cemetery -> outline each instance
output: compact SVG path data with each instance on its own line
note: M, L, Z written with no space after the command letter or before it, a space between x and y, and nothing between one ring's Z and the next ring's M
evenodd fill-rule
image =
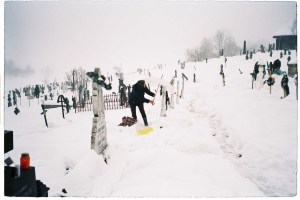
M102 73L101 67L95 67L94 71L86 72L86 82L81 85L71 82L59 82L46 85L29 85L19 88L5 89L5 134L14 132L14 147L5 152L7 164L5 168L5 196L117 196L130 194L134 196L149 195L139 191L129 176L123 175L116 169L122 167L138 177L140 170L131 165L136 165L142 168L143 164L131 157L131 152L140 159L151 157L154 163L160 163L175 162L177 154L198 155L202 158L210 160L209 154L214 154L217 158L214 164L222 166L235 166L243 176L250 178L252 182L242 182L238 175L230 187L216 177L221 187L232 190L242 183L247 190L234 191L243 196L293 195L295 190L290 190L296 183L294 175L290 175L290 182L273 182L276 177L265 175L266 182L261 182L259 174L264 174L266 169L275 162L279 167L273 169L272 173L278 173L283 168L290 174L296 170L292 164L296 159L297 106L298 92L296 50L287 52L275 50L272 46L266 51L262 44L259 51L248 50L244 41L243 54L230 57L221 57L193 62L178 61L171 65L158 65L152 68L139 70L126 73L118 70L113 76L105 77ZM138 112L138 122L130 121L130 109L127 101L133 85L137 80L145 80L148 88L156 93L154 105L146 104L145 108L152 132L138 135L138 129L144 126ZM24 151L29 153L31 158L29 171L15 173L11 166L18 163L17 159ZM125 183L137 189L132 193L120 190L115 193L110 193L118 179L120 188ZM273 136L288 143L276 144L265 142L263 147L258 144L263 140L262 135L272 141ZM164 191L158 192L157 196L172 196L172 191L164 187ZM192 190L199 196L212 196L214 195L203 191ZM208 170L199 158L193 157L202 170ZM176 154L171 150L154 154L166 146L176 150ZM260 151L268 151L261 155L267 161L263 163L257 157ZM140 156L137 152L142 144L145 148ZM235 170L228 167L229 174L236 174ZM46 175L54 167L53 177ZM147 172L154 177L155 168ZM93 182L93 176L102 181ZM257 168L257 174L253 174L253 167ZM157 189L150 180L149 186ZM217 193L226 197L226 193ZM168 168L161 168L165 173ZM260 184L260 191L255 187ZM268 148L277 149L270 152ZM281 119L279 126L277 118ZM279 155L281 161L276 160ZM172 176L176 176L171 169ZM122 175L127 177L121 180ZM49 157L49 162L44 156ZM254 123L254 127L248 125ZM132 164L126 158L131 159Z

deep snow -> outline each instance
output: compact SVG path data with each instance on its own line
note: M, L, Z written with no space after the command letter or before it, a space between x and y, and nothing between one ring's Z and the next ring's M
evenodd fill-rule
M129 127L118 126L123 116L130 116L130 109L114 110L105 110L108 146L105 154L108 159L108 164L105 163L102 155L97 155L90 147L93 111L76 113L72 110L62 119L61 109L52 109L47 112L49 129L45 125L41 107L36 99L31 100L30 107L27 99L22 98L22 104L17 106L21 111L17 116L13 112L13 107L8 108L5 100L4 129L14 131L14 150L8 153L17 165L22 152L29 152L31 157L31 165L36 167L36 177L50 187L49 196L61 196L63 187L68 192L64 196L89 197L227 197L296 196L297 192L298 112L294 79L289 76L290 95L282 100L283 91L280 85L282 76L274 75L275 81L271 95L267 84L260 88L258 83L251 90L251 74L255 61L273 61L278 58L280 51L275 51L272 58L268 53L255 53L252 60L245 60L244 56L227 57L226 67L223 57L195 63L187 63L185 69L181 69L176 63L163 66L163 70L156 68L150 68L152 76L160 78L163 73L163 79L169 82L177 69L180 78L176 80L174 90L177 90L177 80L181 82L181 72L189 78L185 83L183 96L173 110L168 108L166 117L160 117L161 96L157 96L155 105L146 104L145 108L150 125L155 129L150 134L142 136L137 135L135 126ZM125 73L125 84L133 84L139 79L147 77L144 73L140 75L132 69L131 73ZM226 86L223 87L220 75L220 64L224 65ZM286 56L281 59L282 65L281 69L287 71ZM157 84L153 82L149 85L152 91L157 88ZM5 99L10 88L9 85L5 85ZM113 90L117 88L117 81L113 81ZM194 72L196 76L196 83L192 82ZM292 57L296 57L296 52L292 50ZM71 96L70 92L63 95ZM113 91L103 91L108 94Z

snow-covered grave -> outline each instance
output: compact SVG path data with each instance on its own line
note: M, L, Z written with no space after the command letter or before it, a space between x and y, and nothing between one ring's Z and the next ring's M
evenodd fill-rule
M280 83L283 75L272 75L275 79L271 95L269 86L260 82L252 89L251 85L253 66L257 60L272 61L280 57L280 51L274 51L271 58L268 53L255 53L252 59L246 60L244 56L227 57L223 70L226 75L226 86L220 79L220 63L225 62L223 57L200 62L186 63L184 70L177 63L159 68L150 69L151 77L159 78L163 76L164 81L171 82L176 70L178 75L173 81L173 91L168 90L169 96L174 95L174 108L166 110L162 117L161 112L161 97L157 91L155 105L145 104L149 125L155 130L144 136L137 135L135 125L128 127L118 126L124 116L131 116L129 108L117 110L105 110L105 121L107 132L107 146L104 156L97 154L91 147L91 138L93 111L75 113L73 109L65 115L65 120L61 116L61 109L51 109L47 114L49 128L45 126L41 108L36 99L31 99L30 108L26 99L22 98L22 104L18 106L20 113L15 116L13 107L7 107L7 99L5 99L4 129L14 131L14 150L8 153L17 165L22 152L30 153L31 163L36 169L36 176L50 188L48 196L99 197L230 197L295 196L297 192L297 141L298 119L295 79L289 77L290 94L282 100L283 92ZM140 79L146 79L150 75L133 71L129 73L124 73L124 83L132 85ZM281 70L287 71L287 56L282 56L281 61ZM148 81L152 92L157 88L157 83ZM184 81L184 93L182 90L182 72L189 79ZM117 88L117 81L112 81L113 91ZM137 112L139 123L143 122L139 113ZM5 98L10 88L6 85ZM63 96L73 96L70 91ZM296 51L292 51L292 57L296 57ZM194 73L197 78L196 83L193 80ZM185 95L180 98L178 92ZM103 90L104 93L112 92ZM107 158L107 164L103 158Z

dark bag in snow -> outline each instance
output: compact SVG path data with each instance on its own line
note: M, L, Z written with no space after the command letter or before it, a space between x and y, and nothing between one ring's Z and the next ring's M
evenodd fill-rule
M122 119L122 123L119 124L119 126L131 126L136 123L136 120L134 118L130 117L125 117L125 115Z

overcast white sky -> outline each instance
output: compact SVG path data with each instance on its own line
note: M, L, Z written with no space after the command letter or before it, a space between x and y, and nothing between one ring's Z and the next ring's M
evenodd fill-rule
M184 60L184 53L187 48L193 48L200 45L201 40L205 37L210 38L219 30L228 30L241 47L244 41L273 41L272 36L282 27L288 30L296 16L296 1L265 1L261 2L245 1L236 2L230 1L159 1L76 1L58 1L46 2L30 1L21 2L7 1L4 5L4 42L5 48L4 55L9 67L22 68L24 73L31 70L44 76L53 74L54 70L69 69L81 66L90 70L96 67L106 68L121 64L144 67L160 63L175 62L179 59Z

